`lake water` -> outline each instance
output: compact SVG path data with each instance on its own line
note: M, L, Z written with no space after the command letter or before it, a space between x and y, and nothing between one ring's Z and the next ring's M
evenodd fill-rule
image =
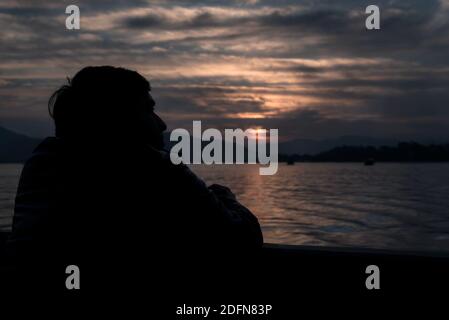
M275 243L329 246L343 246L411 250L449 251L449 163L421 164L380 163L373 166L364 166L358 163L300 163L293 166L281 164L277 174L273 176L260 176L257 165L192 166L193 170L209 184L218 183L229 186L237 196L239 200L257 215L263 229L265 241ZM7 164L0 166L0 228L6 229L10 228L15 192L21 165Z

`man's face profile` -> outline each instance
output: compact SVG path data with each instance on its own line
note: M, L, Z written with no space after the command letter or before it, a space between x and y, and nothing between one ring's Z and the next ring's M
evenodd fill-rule
M155 148L160 149L164 148L163 133L167 128L167 127L164 121L155 113L155 109L154 107L156 103L150 93L148 92L139 99L138 100L137 113L138 111L138 118L141 122L142 132L139 132L143 139Z

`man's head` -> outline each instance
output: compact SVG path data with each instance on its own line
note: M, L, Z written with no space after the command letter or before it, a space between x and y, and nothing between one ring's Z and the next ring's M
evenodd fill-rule
M166 129L166 125L154 112L155 103L149 92L151 88L149 82L137 72L125 69L108 66L101 66L97 67L86 67L79 71L68 84L63 86L52 95L49 102L50 113L55 122L56 136L74 139L81 138L99 138L111 141L131 139L150 144L157 148L163 148L163 139L162 134Z

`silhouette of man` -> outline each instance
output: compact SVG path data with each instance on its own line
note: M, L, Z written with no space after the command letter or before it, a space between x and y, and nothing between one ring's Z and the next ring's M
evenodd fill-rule
M240 204L228 188L217 185L207 186L184 165L173 165L163 147L163 135L166 125L154 112L155 103L150 94L150 83L137 72L109 66L84 68L51 96L48 107L55 124L55 137L46 138L36 149L23 168L16 199L12 233L8 242L9 252L18 259L60 259L64 261L100 261L115 256L131 264L144 256L162 254L172 255L199 252L211 254L246 250L261 247L263 240L259 224L256 217L246 208Z

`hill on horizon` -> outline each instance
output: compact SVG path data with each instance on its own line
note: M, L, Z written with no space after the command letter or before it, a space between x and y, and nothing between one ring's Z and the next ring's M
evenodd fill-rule
M36 146L40 143L41 139L31 137L21 134L15 132L2 127L0 127L0 163L20 163L25 161L29 157Z
M338 147L347 146L361 147L362 146L368 147L395 146L402 141L390 139L367 137L361 136L350 135L327 139L296 139L279 143L279 155L316 155L333 149ZM16 163L24 162L29 156L42 139L28 136L5 128L0 126L0 163ZM168 148L175 143L170 142L170 132L164 133L164 139ZM425 144L427 142L420 142Z
M400 141L391 139L379 138L351 135L347 135L334 138L322 139L296 139L279 143L279 154L303 154L313 155L341 146L372 146L376 147L381 146L394 146Z

